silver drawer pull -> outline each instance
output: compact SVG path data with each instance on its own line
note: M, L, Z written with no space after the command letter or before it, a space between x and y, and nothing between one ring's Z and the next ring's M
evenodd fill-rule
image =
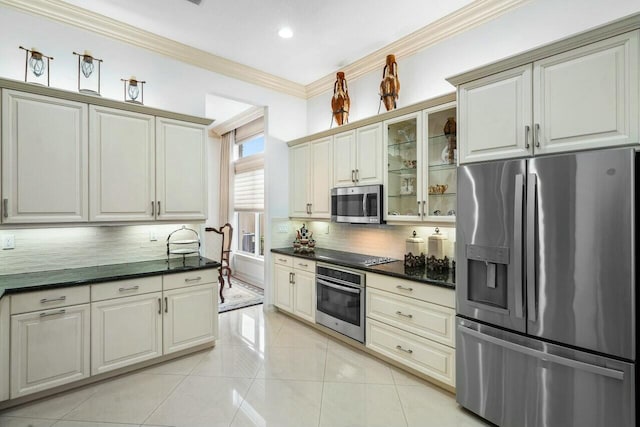
M304 264L300 263L297 265L304 267L308 267L308 264Z
M409 292L413 291L413 288L401 286L402 285L397 285L396 288L402 290L411 291Z
M400 311L396 311L396 313L397 315L405 317L411 319L413 318L413 315L411 314L405 314Z
M48 303L61 301L65 301L66 300L66 296L61 296L61 297L49 299L45 298L40 300L40 303L43 304Z
M188 283L188 282L199 281L203 279L199 276L195 278L186 278L184 281Z
M279 261L283 262L287 262L287 259L278 258Z
M397 345L396 348L398 350L405 352L409 354L412 354L413 352L413 350L409 349L404 349L401 345Z
M124 288L119 288L119 292L123 292L128 291L137 290L139 289L139 285L135 285L135 286Z
M67 310L63 309L58 311L46 313L40 313L40 318L57 315L65 314Z

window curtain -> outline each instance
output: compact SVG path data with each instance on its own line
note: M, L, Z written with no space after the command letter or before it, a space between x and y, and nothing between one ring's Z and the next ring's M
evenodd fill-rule
M234 130L223 135L222 136L220 164L220 194L219 217L220 226L230 222L229 216L230 206L230 182L231 184L230 175L231 151L235 142Z

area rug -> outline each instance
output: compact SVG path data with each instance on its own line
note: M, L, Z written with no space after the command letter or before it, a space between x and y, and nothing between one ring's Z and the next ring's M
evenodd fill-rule
M228 288L227 277L225 277L225 284L223 294L225 300L224 304L219 301L219 314L224 312L255 305L262 304L264 299L264 293L262 289L242 281L234 277L231 277L232 288Z

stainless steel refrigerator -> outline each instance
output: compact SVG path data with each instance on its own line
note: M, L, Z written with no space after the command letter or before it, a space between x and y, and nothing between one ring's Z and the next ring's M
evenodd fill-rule
M609 149L599 151L460 166L458 170L456 372L457 402L497 425L510 427L636 426L636 285L636 155L634 149Z

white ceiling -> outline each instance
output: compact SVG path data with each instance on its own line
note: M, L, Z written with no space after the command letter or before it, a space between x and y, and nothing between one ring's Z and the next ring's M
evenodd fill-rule
M186 0L63 0L66 2L115 19L159 35L303 85L311 83L469 4L472 0L205 0L198 6ZM276 32L286 24L294 30L294 37L286 40L279 37Z

